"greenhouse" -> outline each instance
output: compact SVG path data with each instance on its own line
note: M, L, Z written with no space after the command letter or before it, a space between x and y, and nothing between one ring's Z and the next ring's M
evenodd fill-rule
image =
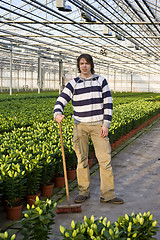
M16 240L45 240L49 239L60 240L64 239L77 240L125 239L129 240L160 239L160 210L159 196L160 192L159 183L160 162L159 149L160 139L159 135L160 129L160 0L155 0L0 0L0 162L0 239ZM19 207L19 213L14 209ZM13 217L13 211L18 214ZM84 171L81 176L81 167Z

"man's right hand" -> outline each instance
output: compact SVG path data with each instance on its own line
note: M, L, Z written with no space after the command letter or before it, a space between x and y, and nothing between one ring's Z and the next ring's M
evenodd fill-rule
M56 117L56 122L61 123L63 119L65 116L63 115L58 114Z

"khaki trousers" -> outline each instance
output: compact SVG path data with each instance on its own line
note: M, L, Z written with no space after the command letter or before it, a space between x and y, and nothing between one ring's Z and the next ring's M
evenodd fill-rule
M77 168L77 178L79 189L79 194L82 195L88 196L90 191L89 189L90 185L90 175L88 163L89 143L89 136L90 136L94 146L96 156L98 160L100 168L100 174L101 184L100 188L101 192L101 197L102 197L106 200L110 200L114 198L115 197L114 186L114 178L112 170L111 161L111 149L108 136L104 138L102 137L101 136L101 129L102 125L92 125L78 124L74 124L73 135L73 146L74 150L76 153L78 161Z

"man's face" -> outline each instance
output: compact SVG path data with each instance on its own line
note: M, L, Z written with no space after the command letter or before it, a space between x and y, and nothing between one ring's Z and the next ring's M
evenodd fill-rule
M79 66L82 78L83 77L88 77L92 75L91 72L91 65L83 58L81 58L79 64Z

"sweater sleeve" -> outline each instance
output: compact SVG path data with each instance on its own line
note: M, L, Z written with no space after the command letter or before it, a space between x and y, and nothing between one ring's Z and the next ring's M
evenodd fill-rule
M62 115L63 113L64 108L68 102L72 99L74 87L73 89L73 80L71 80L71 81L67 83L67 84L60 95L57 99L56 104L55 102L54 113L54 117L55 119L58 114Z
M108 83L106 79L104 79L102 83L102 92L103 102L104 114L103 125L109 128L111 123L113 110L113 101L109 87Z

